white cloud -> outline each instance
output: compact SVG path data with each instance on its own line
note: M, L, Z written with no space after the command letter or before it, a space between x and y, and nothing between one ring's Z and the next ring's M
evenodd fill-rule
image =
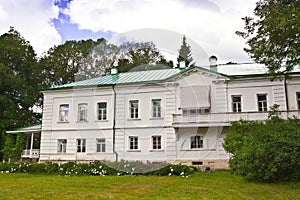
M10 26L15 27L26 40L28 40L35 50L38 55L47 50L51 47L57 44L61 44L61 37L50 20L58 17L59 9L53 5L53 0L29 0L0 0L0 35L8 31Z
M84 29L91 30L95 32L100 31L111 31L120 33L138 29L149 28L166 29L178 32L186 35L193 40L206 51L209 55L214 54L218 56L221 62L236 61L240 62L249 60L248 56L242 51L245 44L244 40L235 35L235 30L243 30L243 22L240 18L252 14L256 0L245 1L239 0L229 0L225 1L219 0L163 0L101 0L97 1L81 0L73 0L68 8L65 12L69 14L71 22L77 24L80 29Z

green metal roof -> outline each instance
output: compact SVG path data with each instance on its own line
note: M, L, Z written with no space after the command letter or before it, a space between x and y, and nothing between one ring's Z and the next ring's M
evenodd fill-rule
M86 80L71 83L52 87L47 89L42 89L44 90L48 90L63 89L81 87L102 86L118 85L125 84L151 83L163 81L183 72L188 70L189 69L184 69L184 70L176 68L177 69L164 69L158 70L138 71L130 72L114 74L112 76L111 74L98 77Z
M139 71L133 71L124 73L120 73L112 75L111 74L98 77L82 81L75 82L67 84L56 86L41 90L56 90L73 88L82 87L93 87L106 86L127 84L131 84L152 83L165 81L180 74L190 70L196 68L214 73L229 78L235 79L237 78L267 76L268 69L265 65L261 64L253 63L246 63L244 64L233 64L219 65L216 67L210 69L209 67L192 67L185 69L172 69L174 68L166 69L155 70ZM299 65L290 73L300 73L300 67Z

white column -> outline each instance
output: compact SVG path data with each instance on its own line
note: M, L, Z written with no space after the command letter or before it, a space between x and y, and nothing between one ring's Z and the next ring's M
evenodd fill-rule
M32 152L33 147L34 137L34 133L31 133L31 144L30 149Z

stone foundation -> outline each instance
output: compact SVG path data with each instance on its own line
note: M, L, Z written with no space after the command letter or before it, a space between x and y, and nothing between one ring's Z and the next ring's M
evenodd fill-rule
M177 161L173 164L182 164L190 166L192 166L200 168L209 168L211 170L218 170L223 169L228 170L229 168L229 160L225 159L227 160L193 160Z

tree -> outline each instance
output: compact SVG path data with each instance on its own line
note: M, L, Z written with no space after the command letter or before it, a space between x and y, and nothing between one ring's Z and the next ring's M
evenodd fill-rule
M84 80L93 78L108 73L115 60L117 60L117 57L120 51L120 49L116 46L112 44L108 44L106 40L102 39L97 41L99 42L93 46L90 51L88 55L84 58L79 66L78 71L76 74L76 81Z
M224 146L225 150L231 154L230 162L229 163L231 168L234 173L244 176L249 179L252 180L276 182L277 181L300 180L300 121L297 119L292 119L284 120L280 118L278 114L271 113L270 118L265 122L251 121L243 121L233 122L230 127L225 139Z
M100 39L96 41L90 40L73 41L75 40L67 41L61 45L55 46L51 48L44 54L40 60L40 64L43 69L44 87L48 87L52 86L65 84L69 83L74 82L80 66L83 62L84 58L90 53L92 48L103 41L105 39Z
M8 32L0 36L0 109L0 133L4 130L27 125L38 122L41 116L37 113L33 113L31 107L36 103L40 96L38 89L40 85L40 69L37 63L36 55L31 45L30 45L12 26Z
M258 1L254 10L254 17L246 17L242 18L245 23L244 31L237 31L236 34L247 40L248 47L243 49L257 62L263 63L269 67L269 74L274 77L286 74L292 70L295 66L300 64L300 14L300 0L261 0Z
M186 42L186 38L184 34L182 44L179 50L179 55L177 59L177 67L179 67L179 62L181 61L185 61L185 67L189 67L194 65L196 63L192 63L193 61L192 52L191 54L191 49L190 44L189 46Z
M155 46L152 42L145 43L141 42L143 43L130 43L124 44L120 46L120 52L124 52L122 58L119 59L118 66L118 72L137 71L148 70L159 69L163 69L173 67L173 63L171 61L167 61L161 53L157 50ZM127 48L129 50L126 52Z

